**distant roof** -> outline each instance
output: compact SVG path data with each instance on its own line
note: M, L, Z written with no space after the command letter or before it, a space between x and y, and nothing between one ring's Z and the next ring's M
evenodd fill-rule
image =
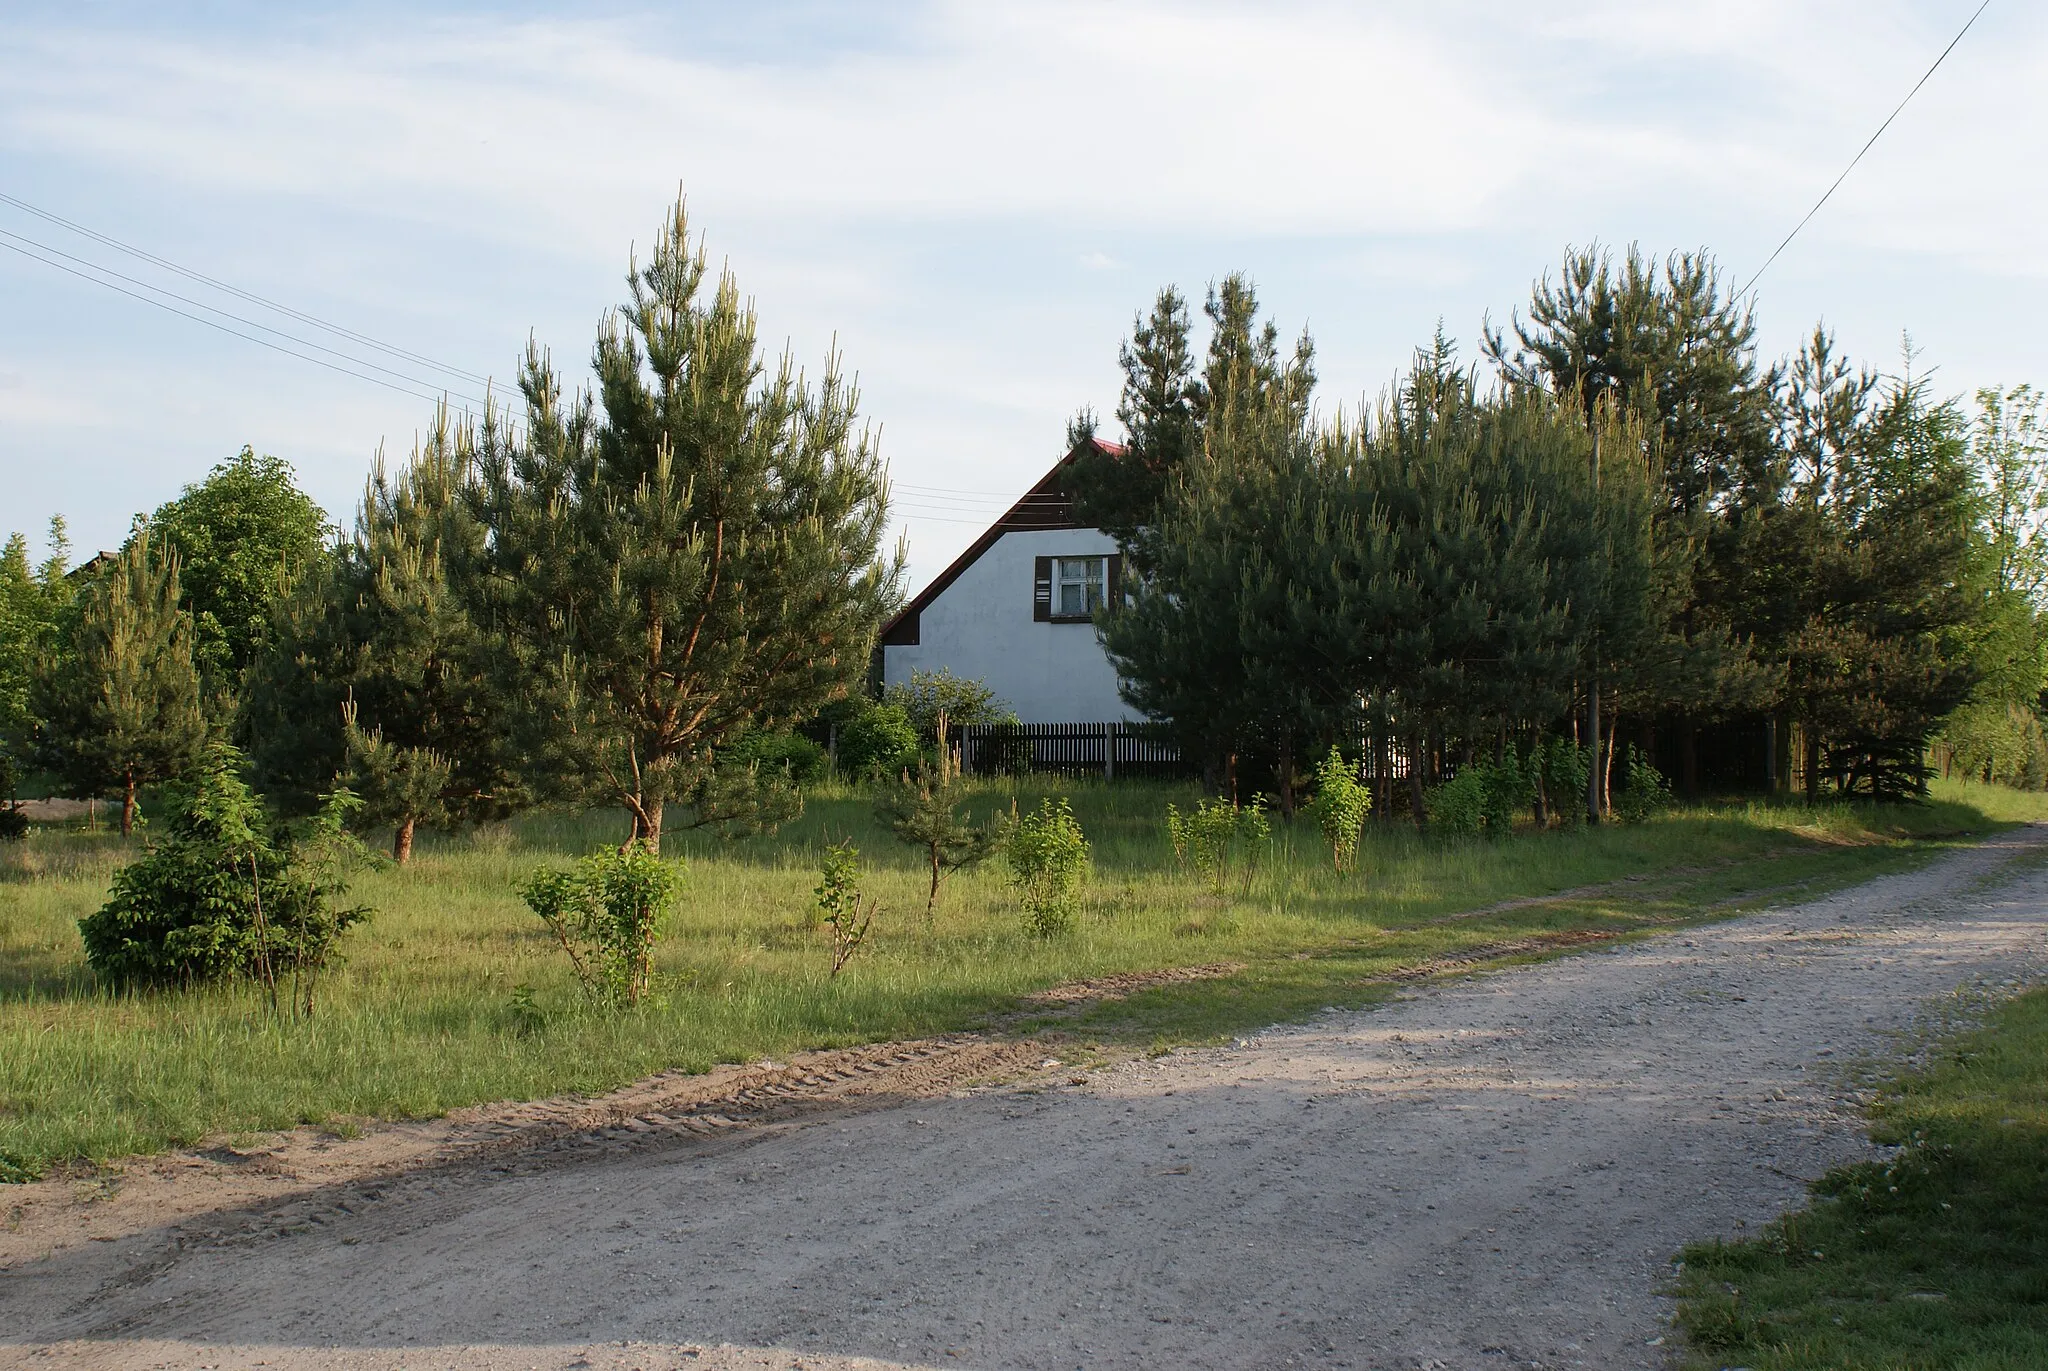
M893 640L914 642L918 616L1005 533L1016 531L1045 531L1083 527L1074 516L1072 501L1059 478L1062 471L1072 463L1083 449L1078 445L1071 450L935 578L884 624L878 643L891 646ZM1100 439L1089 439L1095 450L1112 457L1121 457L1129 451L1125 445ZM908 628L908 636L899 634L899 630Z

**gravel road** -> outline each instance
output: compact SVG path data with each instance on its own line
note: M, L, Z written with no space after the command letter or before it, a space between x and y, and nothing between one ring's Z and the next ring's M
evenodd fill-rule
M1658 1293L1683 1242L1753 1228L1801 1199L1806 1180L1869 1151L1849 1094L1847 1062L1888 1051L1932 1009L2036 975L2048 926L2047 829L2025 829L1830 898L1595 953L1423 987L1376 1011L1334 1012L1237 1043L1072 1075L702 1136L683 1131L566 1151L541 1165L449 1168L268 1238L206 1242L189 1218L99 1243L84 1241L0 1269L0 1363L53 1367L622 1368L1326 1368L1663 1367L1669 1355L1669 1305Z

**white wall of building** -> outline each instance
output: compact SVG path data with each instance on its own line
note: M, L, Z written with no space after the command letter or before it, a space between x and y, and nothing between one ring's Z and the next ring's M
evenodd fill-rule
M1143 717L1118 698L1116 675L1091 623L1050 623L1033 621L1034 560L1040 556L1100 556L1116 552L1115 540L1097 529L1006 532L921 613L919 645L884 647L884 684L907 683L913 670L949 669L955 676L982 680L1027 723L1122 721Z

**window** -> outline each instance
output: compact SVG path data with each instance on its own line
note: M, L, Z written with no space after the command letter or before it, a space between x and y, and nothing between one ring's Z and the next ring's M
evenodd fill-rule
M1034 559L1032 614L1034 621L1073 624L1089 624L1093 614L1116 599L1120 592L1121 554L1099 554L1090 556L1039 556Z
M1054 613L1057 618L1088 618L1106 602L1106 556L1089 557L1061 557L1055 559Z

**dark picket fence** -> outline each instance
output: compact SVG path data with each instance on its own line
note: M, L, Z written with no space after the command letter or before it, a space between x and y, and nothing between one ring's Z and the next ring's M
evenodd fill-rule
M1041 774L1109 779L1183 779L1199 775L1199 767L1183 762L1178 748L1161 725L1146 723L1108 722L1100 723L1003 724L963 726L958 732L961 766L967 774L986 776Z

